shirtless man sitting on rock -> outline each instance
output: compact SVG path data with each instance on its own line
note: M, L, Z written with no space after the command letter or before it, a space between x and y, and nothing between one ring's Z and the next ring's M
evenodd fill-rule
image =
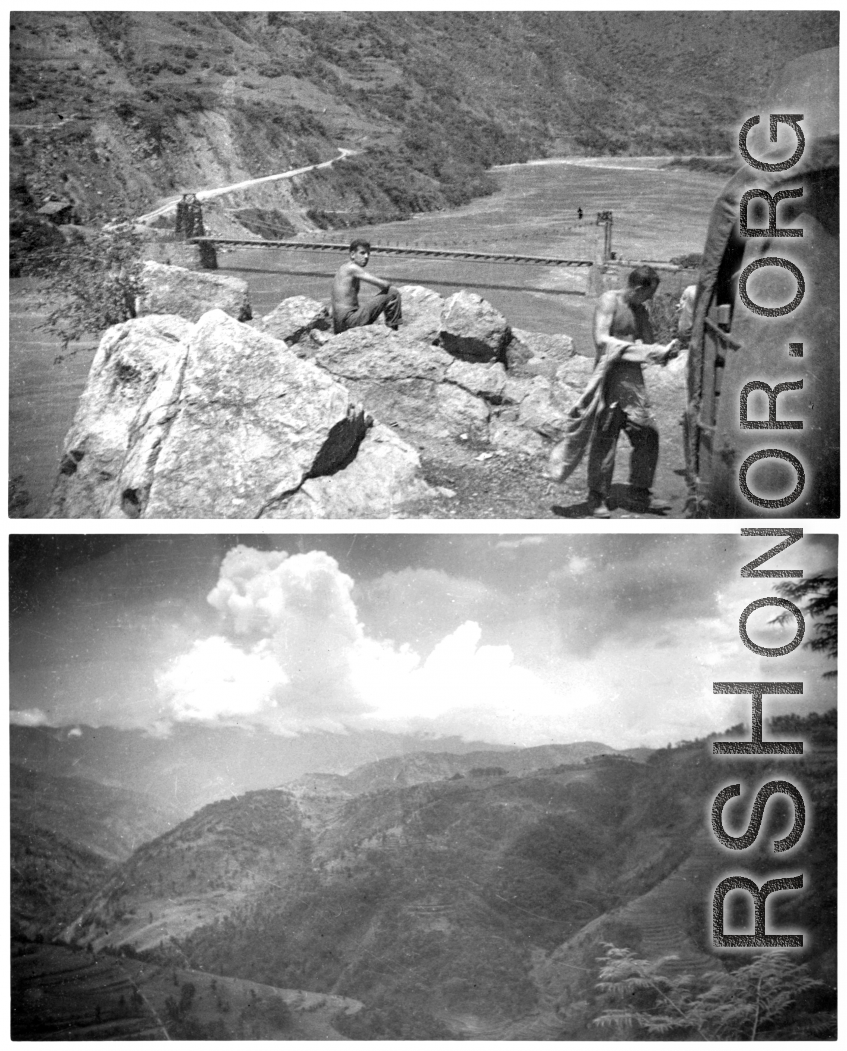
M339 268L335 277L332 292L332 305L334 332L338 334L352 328L371 325L384 313L386 325L393 330L397 329L402 318L400 292L385 280L366 272L371 250L369 242L362 240L353 240L350 245L350 259ZM360 307L358 298L359 288L362 281L380 288L380 292Z

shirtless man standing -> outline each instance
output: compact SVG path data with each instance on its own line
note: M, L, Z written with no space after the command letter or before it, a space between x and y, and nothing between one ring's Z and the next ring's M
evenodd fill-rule
M607 518L611 515L607 504L614 468L618 436L623 429L631 444L630 483L631 495L629 509L638 513L665 513L671 506L653 498L651 492L658 459L659 436L644 382L642 364L665 364L678 353L678 340L673 340L668 345L655 344L653 330L645 304L654 296L659 283L659 275L651 266L638 266L629 275L626 288L606 292L600 297L594 316L594 334L597 368L608 354L615 357L607 366L604 391L604 403L598 415L591 441L588 460L589 511L593 517Z
M372 274L368 274L365 269L369 261L371 246L367 241L353 240L350 246L350 259L339 268L335 277L332 292L332 304L334 332L338 334L352 328L373 324L384 312L386 325L396 331L402 318L400 292L386 281ZM360 308L358 298L359 288L362 281L380 288L380 294L374 296Z

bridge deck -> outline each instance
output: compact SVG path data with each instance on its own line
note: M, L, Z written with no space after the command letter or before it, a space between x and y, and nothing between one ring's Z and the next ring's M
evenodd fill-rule
M389 255L461 259L474 261L516 263L549 266L591 267L596 264L592 260L534 256L509 253L488 253L446 249L376 245L372 245L371 252ZM348 253L348 244L283 240L247 239L215 237L198 237L190 239L195 243L208 243L217 245L239 247L258 247L326 252L330 251Z

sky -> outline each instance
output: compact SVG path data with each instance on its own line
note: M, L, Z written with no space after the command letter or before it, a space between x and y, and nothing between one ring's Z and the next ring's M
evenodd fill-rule
M750 601L775 595L773 579L741 579L740 567L777 541L730 534L589 534L432 534L29 536L10 538L11 719L23 725L132 727L166 735L180 722L263 728L287 736L319 731L343 733L371 729L462 737L494 744L523 746L591 740L616 748L664 746L749 720L750 699L713 694L713 681L802 680L803 697L765 698L765 713L824 711L835 704L835 681L821 676L835 665L803 645L784 657L764 657L751 652L739 637L739 617ZM764 567L800 568L806 576L836 569L836 538L808 535ZM761 646L781 647L793 640L796 624L773 625L778 608L766 607L749 616L749 637Z

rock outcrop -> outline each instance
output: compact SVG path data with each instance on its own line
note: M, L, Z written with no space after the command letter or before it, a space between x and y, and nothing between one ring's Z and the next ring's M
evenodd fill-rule
M450 353L456 357L470 361L503 361L506 347L511 337L511 330L505 318L489 303L476 294L461 290L446 300L443 307L440 324L439 343Z
M174 315L148 315L112 328L103 338L66 443L50 517L231 518L366 518L398 515L409 501L424 499L430 491L422 479L420 459L464 465L486 445L495 453L541 454L564 435L569 410L584 390L594 362L574 355L570 337L516 331L484 300L464 292L446 299L419 285L403 288L406 321L397 333L378 323L333 336L326 306L303 296L291 297L249 327L220 309L205 312L196 323ZM193 315L196 298L184 310Z
M266 518L305 519L345 519L362 517L362 508L367 507L371 518L391 518L410 502L427 496L430 488L421 480L420 461L417 452L388 427L378 424L367 431L352 462L342 471L330 477L311 477L286 501L268 510Z
M248 295L248 287L246 282L239 279L206 271L198 271L147 261L144 265L142 276L144 293L136 299L136 315L175 314L195 323L210 310L219 309L239 321L248 321L252 316Z
M232 518L301 517L287 508L305 482L314 482L297 506L309 507L309 517L336 516L334 508L343 506L345 517L382 517L396 512L405 500L428 491L420 478L417 452L394 436L390 439L380 430L365 444L369 421L360 405L352 405L348 391L324 370L296 357L282 342L239 323L219 309L205 314L196 325L172 316L140 318L110 329L101 342L65 449L49 517ZM357 463L360 447L365 446L365 458ZM355 465L353 474L340 478Z
M350 330L333 338L316 352L314 361L344 383L357 400L361 401L376 418L431 454L445 451L444 443L464 433L487 441L489 409L484 399L449 378L451 367L461 364L444 350L408 337L402 329L397 334L382 326L369 326Z
M391 427L432 459L463 459L463 442L485 442L504 450L538 453L562 436L570 406L578 399L593 369L593 362L575 355L571 337L512 330L492 306L478 296L463 292L446 299L424 286L402 286L404 321L397 334L378 323L331 337L322 327L320 304L296 297L280 304L272 314L256 322L257 327L271 326L273 316L297 318L297 353L308 356L337 379L381 422ZM479 339L475 352L489 360L476 360L459 341ZM459 357L441 346L446 331L450 328Z
M332 332L332 321L329 311L324 304L304 296L295 296L284 300L269 314L263 316L254 323L255 328L292 346L313 332Z
M424 286L416 285L405 285L398 288L401 294L403 315L402 332L408 337L420 340L427 343L435 343L441 331L441 320L445 302L444 298L434 291Z
M138 517L136 496L123 493L136 487L118 484L125 473L134 478L144 475L148 462L153 461L178 395L187 352L186 340L193 326L180 316L155 315L116 325L104 334L90 369L87 385L80 399L74 422L65 440L64 451L48 517L67 518ZM140 427L145 433L140 443L132 440ZM133 465L128 469L127 460L131 457ZM122 510L126 499L128 514Z

